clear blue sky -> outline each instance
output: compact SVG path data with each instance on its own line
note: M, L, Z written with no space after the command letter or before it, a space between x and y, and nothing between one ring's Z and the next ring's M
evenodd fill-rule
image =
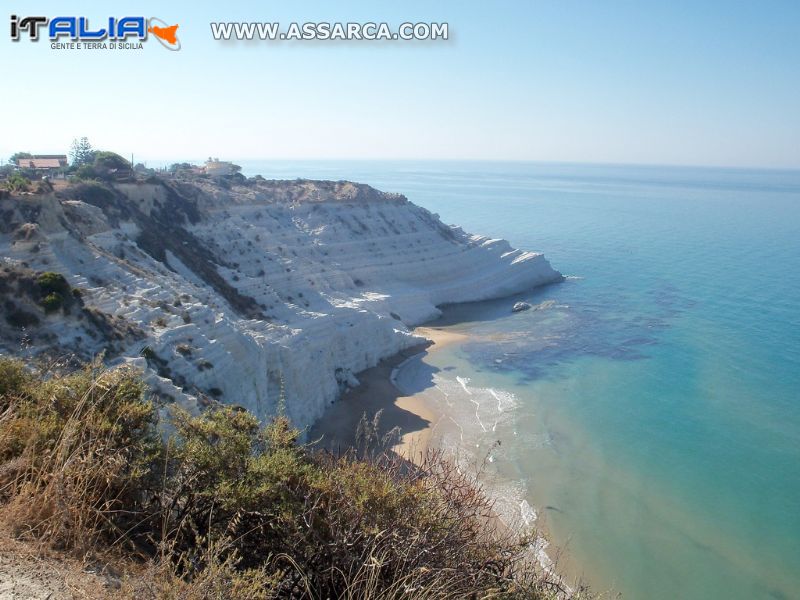
M181 52L168 52L152 40L139 52L51 50L47 41L10 43L7 24L0 29L0 62L3 71L1 157L20 149L42 153L65 151L73 137L86 135L95 146L150 159L202 158L211 155L232 158L369 158L533 160L781 167L800 168L800 1L691 1L451 0L400 2L310 0L239 2L43 2L5 2L6 15L84 15L98 22L109 15L152 15L180 25ZM386 21L396 25L406 21L448 21L452 38L445 42L275 42L225 43L212 40L209 21Z

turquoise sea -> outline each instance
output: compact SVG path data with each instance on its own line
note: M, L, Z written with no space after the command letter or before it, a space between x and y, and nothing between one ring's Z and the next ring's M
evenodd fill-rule
M469 341L430 355L401 375L400 384L428 379L431 401L446 404L460 423L443 424L441 433L473 458L487 457L507 505L525 516L537 515L553 542L549 550L570 573L582 575L597 591L612 589L633 600L800 598L800 172L660 167L468 162L242 162L246 175L359 180L398 193L472 232L506 238L516 247L544 252L566 281L512 299L448 308L440 324L470 334ZM509 307L518 299L530 302L536 309L512 314Z

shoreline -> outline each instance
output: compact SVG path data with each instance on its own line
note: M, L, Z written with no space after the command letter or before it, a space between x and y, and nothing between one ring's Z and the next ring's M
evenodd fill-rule
M359 385L346 391L309 430L309 438L328 450L337 451L354 447L356 430L363 414L370 420L378 411L382 411L379 426L380 436L395 427L400 427L401 440L391 448L394 452L413 463L420 464L431 447L435 427L447 415L432 408L418 392L407 394L397 385L396 378L399 370L409 362L441 350L448 346L468 340L470 336L431 325L423 325L411 329L414 334L425 337L427 341L401 351L383 360L377 365L356 374ZM530 549L534 558L543 569L558 579L571 594L573 588L565 581L571 576L578 582L582 574L576 572L562 573L546 549L550 546L548 527L535 517L538 534ZM493 526L506 531L516 529L516 525L496 512L490 520ZM523 518L526 527L532 525Z
M412 330L414 334L425 337L427 341L411 347L383 360L377 365L356 374L359 385L346 391L309 430L309 439L318 440L321 446L330 450L339 450L354 446L357 425L365 413L370 420L377 412L382 411L379 426L382 435L397 426L401 431L400 442L391 448L409 461L416 462L426 454L430 445L434 426L442 416L431 408L417 393L407 394L396 385L397 371L408 362L424 355L433 353L447 346L466 340L468 336L456 333L432 326L419 326Z

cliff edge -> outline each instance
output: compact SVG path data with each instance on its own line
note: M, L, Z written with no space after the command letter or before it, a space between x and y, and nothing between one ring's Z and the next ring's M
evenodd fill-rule
M210 399L242 405L262 419L282 409L299 428L311 424L347 385L355 384L354 374L419 341L407 328L438 316L438 305L502 297L562 278L540 254L513 249L507 242L470 234L442 223L437 216L399 196L350 182L249 180L232 183L202 179L183 181L153 177L146 181L106 184L83 182L45 193L8 195L0 199L0 353L30 359L43 356L84 361L104 351L108 363L129 362L142 368L151 387L166 401L177 401L195 411Z

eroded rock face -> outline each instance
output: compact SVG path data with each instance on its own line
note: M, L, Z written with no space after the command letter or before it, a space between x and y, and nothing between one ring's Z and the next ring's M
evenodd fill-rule
M98 310L85 304L81 291L71 287L64 276L50 272L38 273L22 266L0 265L0 300L2 308L0 322L0 339L5 347L15 355L25 357L37 356L70 367L85 363L101 352L110 359L121 356L130 345L146 337L145 333L132 322Z
M242 405L264 419L284 405L287 414L301 427L313 422L346 385L355 385L354 374L419 341L406 328L437 316L437 305L505 296L560 279L542 255L511 248L507 242L469 234L443 224L435 215L400 196L349 182L281 181L250 180L246 185L215 184L208 181L128 183L109 188L83 187L49 195L0 198L2 267L35 275L45 271L61 273L80 297L80 311L90 311L114 326L109 333L82 334L75 315L47 313L25 331L39 335L26 354L61 352L69 341L69 351L86 359L115 343L108 360L133 362L143 368L153 388L163 396L193 407L207 398ZM0 331L0 353L19 354L18 333L8 321Z

